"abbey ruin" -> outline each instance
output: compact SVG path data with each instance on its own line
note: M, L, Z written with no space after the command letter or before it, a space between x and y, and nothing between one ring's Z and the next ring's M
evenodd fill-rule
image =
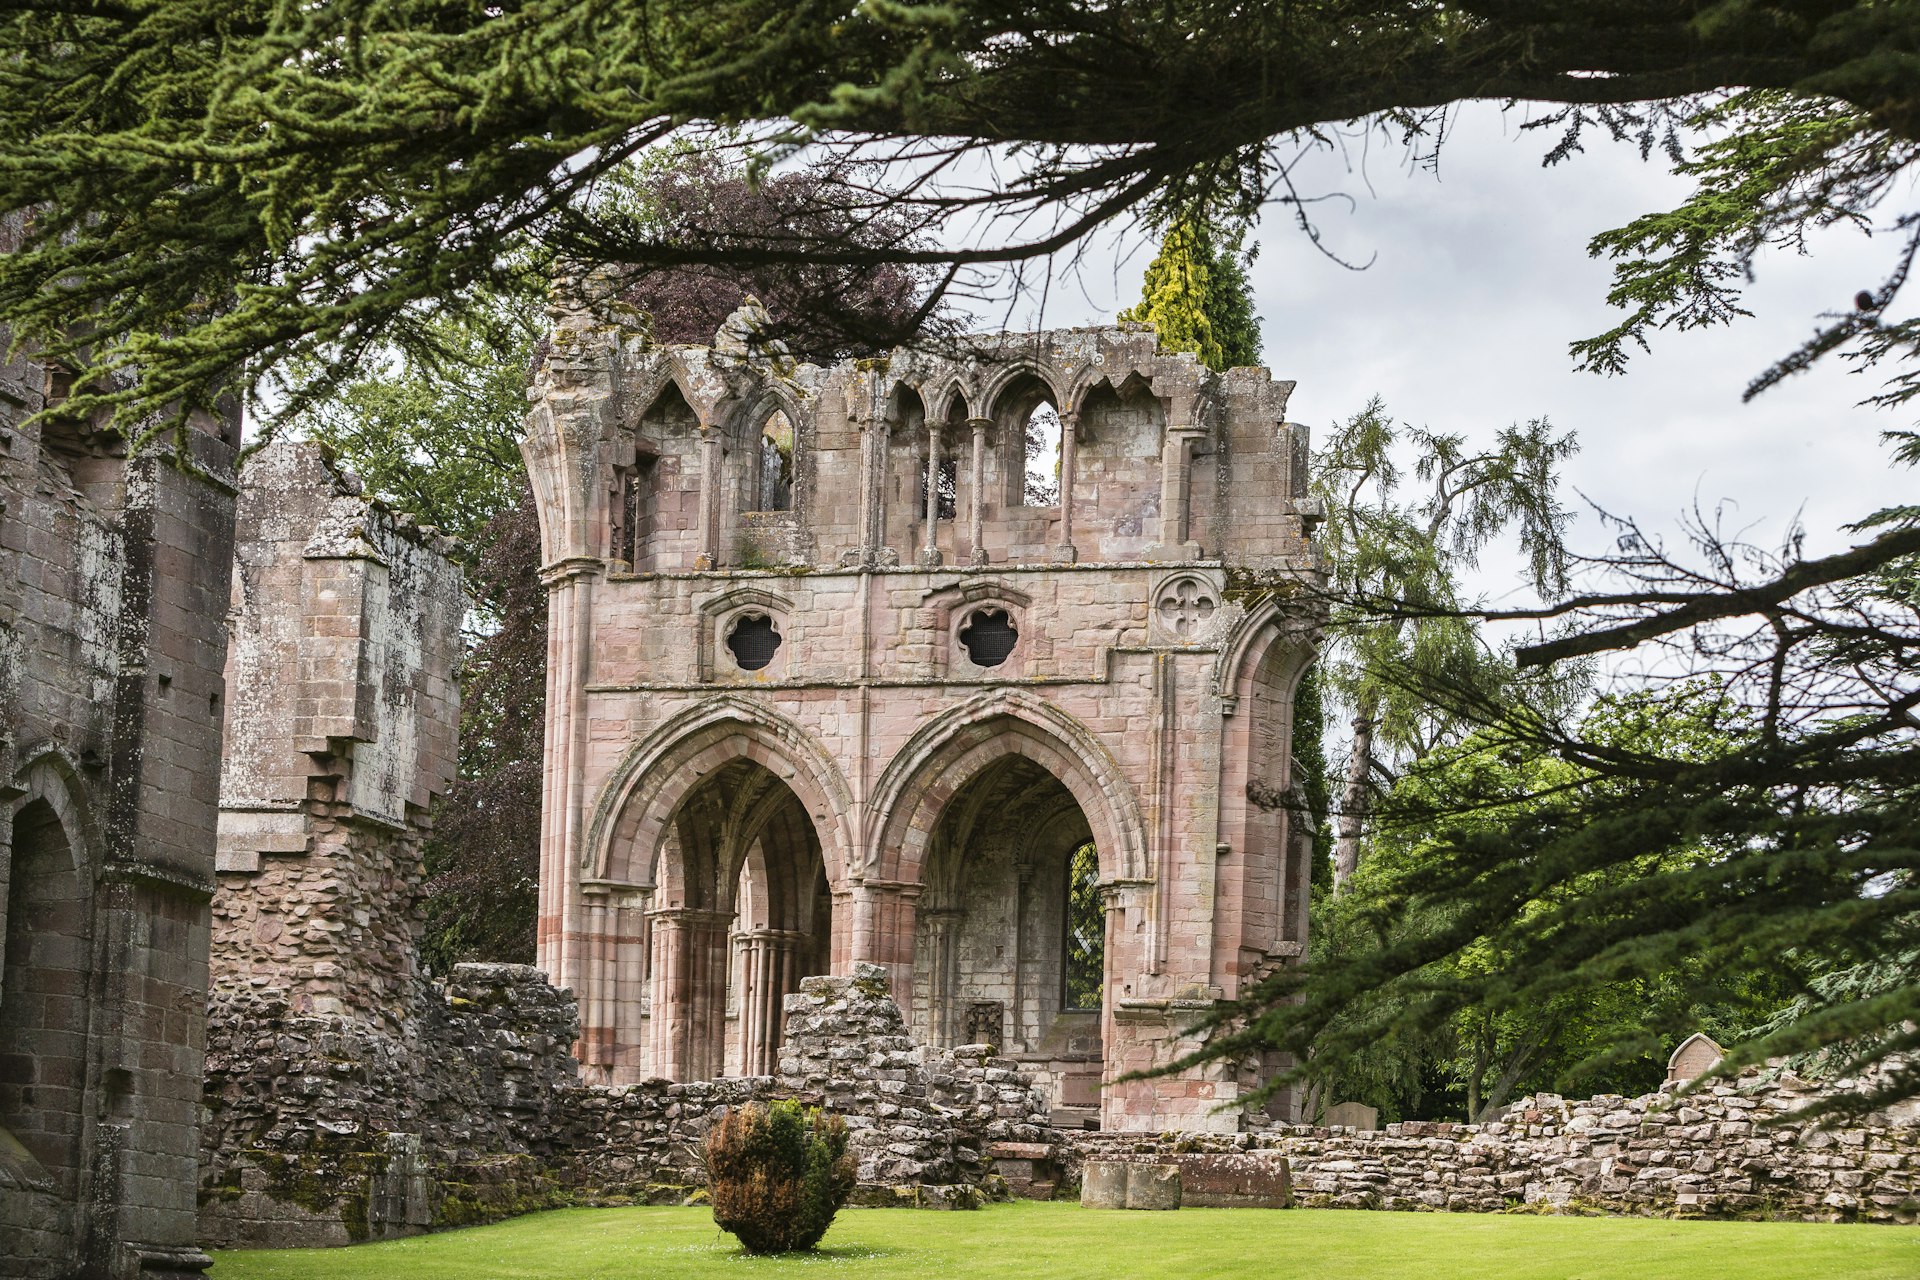
M540 508L551 617L538 964L580 1000L582 1069L601 1083L768 1074L778 1062L782 1001L806 976L880 964L918 1039L934 1047L990 1042L1035 1076L1062 1115L1110 1129L1238 1129L1246 1119L1230 1105L1271 1063L1142 1084L1118 1077L1177 1056L1194 1016L1302 952L1306 926L1307 846L1288 802L1291 690L1315 652L1316 616L1299 589L1317 573L1304 499L1306 432L1284 416L1291 385L1254 368L1219 374L1159 347L1149 326L965 338L952 353L910 351L818 369L757 348L751 305L732 318L711 348L665 347L579 308L556 313L553 349L535 379L524 451ZM1097 974L1077 986L1066 971L1077 849L1083 891L1104 905ZM1058 413L1059 449L1033 483L1028 424L1041 405Z
M420 962L421 845L455 769L465 588L446 539L381 504L315 447L282 439L240 460L234 416L197 417L182 442L132 458L118 442L33 413L66 393L61 371L22 359L0 369L0 891L6 924L0 1020L0 1276L169 1280L205 1270L204 1246L343 1244L567 1204L679 1202L701 1189L698 1143L714 1120L748 1099L800 1098L848 1117L863 1203L955 1207L1071 1186L1085 1159L1180 1163L1194 1203L1480 1209L1577 1203L1630 1212L1776 1212L1909 1219L1916 1137L1910 1117L1823 1134L1754 1126L1748 1113L1796 1110L1811 1086L1717 1084L1704 1099L1527 1099L1509 1122L1316 1129L1287 1092L1255 1109L1247 1096L1283 1064L1258 1058L1141 1081L1120 1078L1189 1050L1198 1016L1305 952L1310 835L1289 757L1293 691L1319 640L1305 431L1285 418L1291 385L1252 368L1213 374L1137 325L987 336L817 369L765 342L748 305L706 347L656 346L620 316L563 300L530 390L524 454L541 515L550 633L537 966L484 964L429 976Z

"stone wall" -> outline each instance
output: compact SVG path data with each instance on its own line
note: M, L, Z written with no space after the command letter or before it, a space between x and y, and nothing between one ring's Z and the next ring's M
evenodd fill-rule
M466 594L448 540L360 495L358 481L334 469L316 445L281 438L252 457L245 470L232 589L226 737L222 762L212 984L219 993L282 993L299 1013L349 1013L397 1034L411 1011L418 934L419 847L431 801L454 777L459 708L457 677Z
M567 1144L573 1132L575 1063L568 1051L579 1025L572 999L550 988L536 969L507 965L460 965L444 988L417 983L404 1035L348 1015L302 1012L284 994L216 993L210 1020L200 1184L202 1238L215 1247L339 1244L487 1218L556 1202L543 1157Z
M235 991L215 996L206 1085L200 1212L204 1239L217 1247L332 1245L475 1222L564 1203L682 1202L706 1183L701 1149L708 1129L729 1109L748 1101L793 1098L829 1107L847 1119L860 1172L860 1200L873 1204L970 1204L994 1189L989 1148L997 1143L1051 1141L1044 1095L984 1045L946 1053L915 1044L877 966L859 966L852 978L811 977L786 1003L787 1031L778 1075L682 1083L654 1080L619 1086L584 1085L568 1049L579 1028L573 1001L530 966L460 965L443 988L420 985L407 1036L344 1015L301 1012L283 997Z
M1549 1212L1599 1212L1660 1216L1771 1217L1912 1222L1920 1215L1920 1127L1908 1116L1826 1129L1789 1118L1819 1092L1819 1086L1790 1076L1774 1079L1751 1073L1737 1081L1712 1083L1683 1096L1673 1086L1639 1098L1605 1096L1573 1102L1548 1094L1520 1100L1501 1121L1479 1125L1405 1121L1377 1131L1291 1126L1242 1135L1171 1135L1073 1134L1075 1159L1158 1160L1180 1152L1245 1152L1249 1158L1288 1161L1297 1204L1314 1207L1487 1212L1526 1208Z
M34 416L67 400L69 375L12 348L14 336L0 327L0 919L0 1276L183 1277L208 1265L194 1246L193 1172L207 974L224 657L223 614L231 566L238 414L193 416L186 429L131 457L123 438L86 419ZM0 253L12 250L22 230L18 215L0 218Z

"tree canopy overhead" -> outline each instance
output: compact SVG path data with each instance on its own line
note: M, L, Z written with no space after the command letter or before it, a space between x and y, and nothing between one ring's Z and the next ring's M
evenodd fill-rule
M1485 98L1564 104L1546 116L1570 150L1589 126L1656 145L1725 90L1784 91L1795 102L1839 103L1826 130L1799 131L1777 148L1763 181L1783 181L1840 151L1898 170L1920 133L1920 7L1908 0L1465 0L1330 0L1294 4L1154 3L694 0L666 7L621 0L538 0L500 5L420 0L330 0L297 6L258 0L9 0L0 7L0 210L34 210L29 245L0 266L0 318L78 374L73 413L113 412L124 428L167 406L194 408L301 355L323 355L314 389L377 343L428 346L427 311L470 288L538 266L517 247L645 267L897 261L934 268L947 288L971 265L1044 257L1113 218L1203 205L1242 211L1291 194L1283 146L1309 145L1343 123L1367 119L1426 148L1448 103ZM883 183L855 168L820 194L847 227L903 216L897 245L791 228L646 228L604 215L594 193L616 167L696 122L748 126L763 158L804 142L891 162ZM908 243L967 211L987 217L987 236ZM1741 228L1691 227L1689 252L1722 253ZM956 179L970 150L1007 162L991 182ZM130 366L141 377L110 391L99 375ZM1879 198L1860 184L1836 198Z

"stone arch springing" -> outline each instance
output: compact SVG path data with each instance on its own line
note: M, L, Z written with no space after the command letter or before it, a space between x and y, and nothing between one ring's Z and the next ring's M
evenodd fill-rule
M882 774L868 807L872 817L865 846L872 854L868 876L891 882L920 883L931 829L957 786L1002 755L1022 755L1053 774L1075 799L1091 826L1104 881L1147 879L1145 828L1138 802L1114 758L1091 732L1064 712L1036 698L1013 691L975 699L927 723L908 740Z
M647 882L615 873L634 868L625 851L636 847L653 848L666 828L666 818L701 776L729 760L744 757L765 766L792 788L817 827L830 878L838 883L844 878L847 853L854 847L847 816L852 810L851 794L836 765L813 738L793 722L745 697L721 694L665 722L630 750L603 787L588 829L585 856L587 874L642 885Z

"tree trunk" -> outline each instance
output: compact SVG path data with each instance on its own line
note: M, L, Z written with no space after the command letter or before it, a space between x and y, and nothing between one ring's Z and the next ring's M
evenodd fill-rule
M1471 1123L1485 1123L1492 1112L1504 1104L1523 1073L1532 1063L1536 1053L1545 1039L1548 1027L1543 1024L1534 1028L1510 1056L1501 1075L1487 1092L1483 1100L1470 1104L1469 1119Z
M1370 810L1372 794L1370 782L1372 759L1371 748L1375 728L1374 705L1370 702L1362 705L1352 723L1353 740L1342 792L1337 836L1333 860L1333 887L1336 894L1346 891L1360 859L1360 842Z

